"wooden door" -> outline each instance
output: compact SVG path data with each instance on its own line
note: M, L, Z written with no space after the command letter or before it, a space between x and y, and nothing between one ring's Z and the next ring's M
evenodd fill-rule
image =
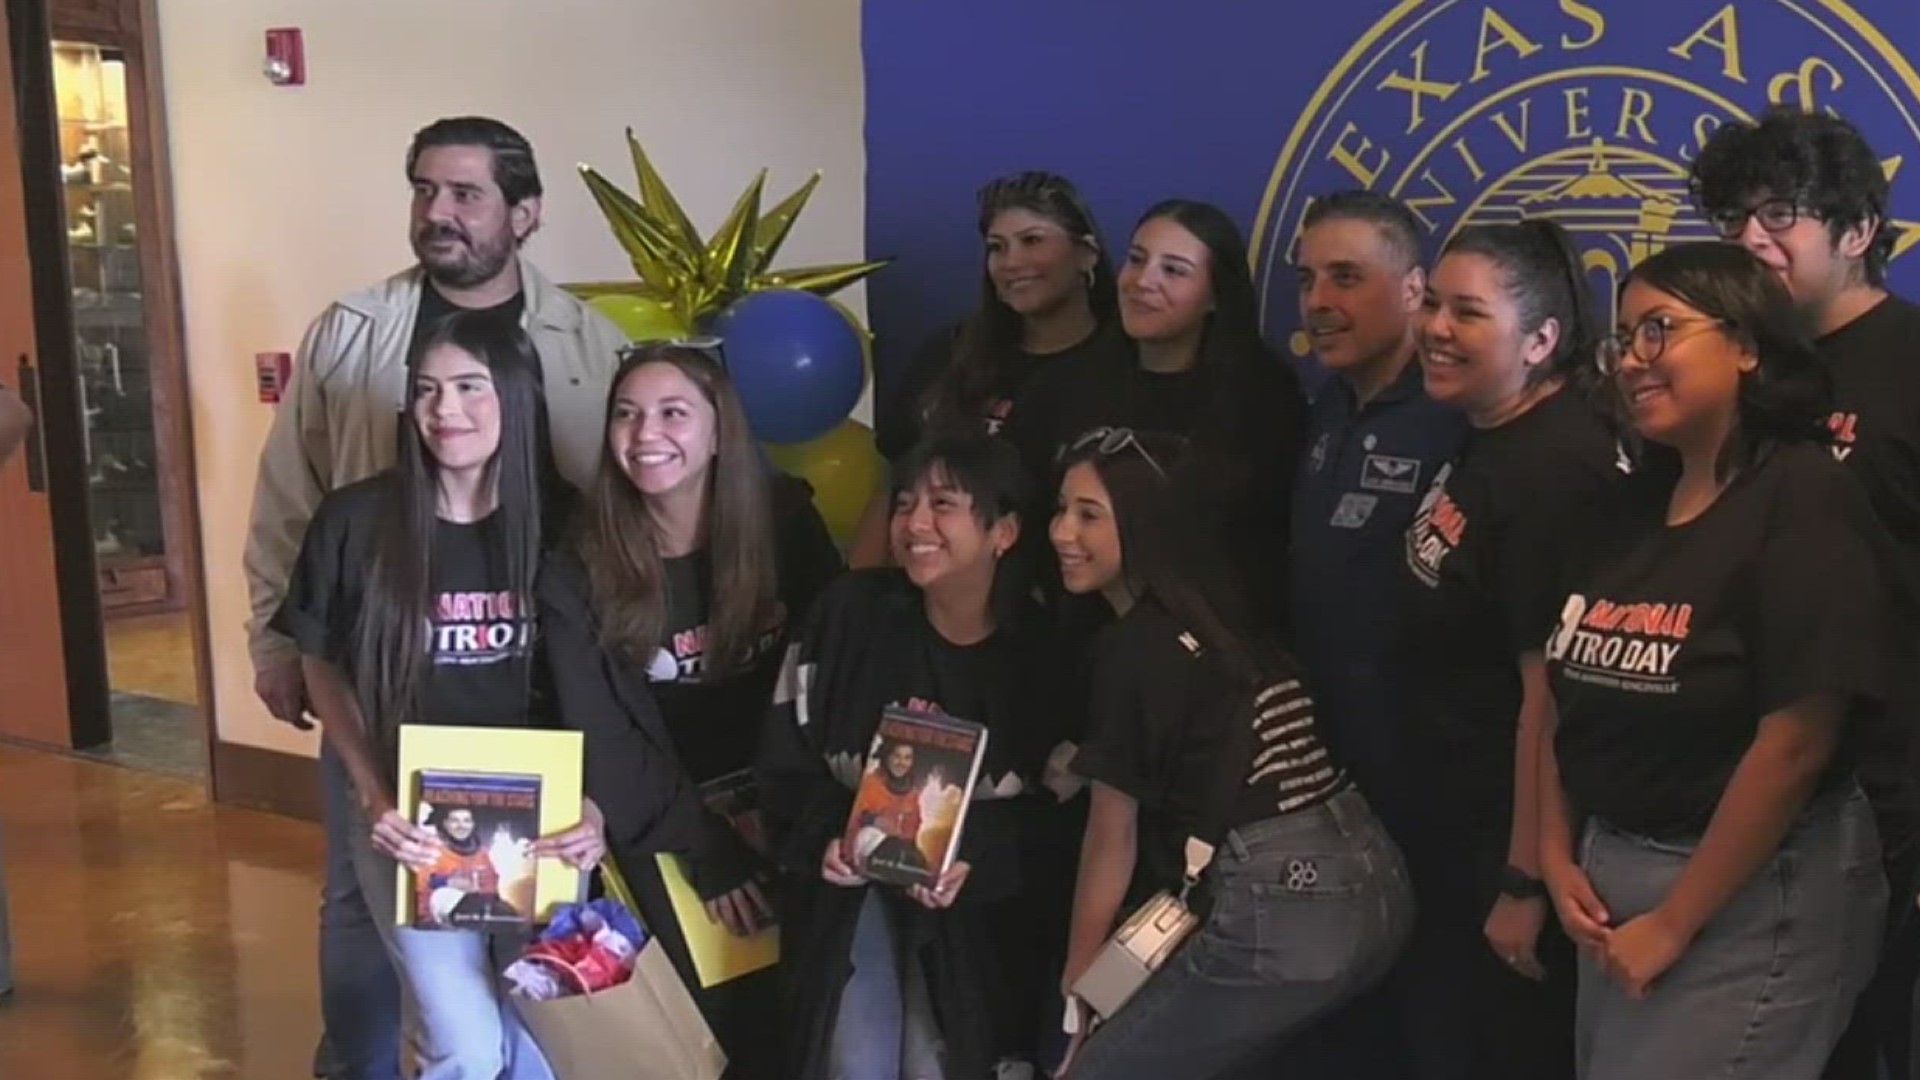
M0 468L0 735L63 747L94 745L107 737L104 655L92 585L94 569L86 511L87 474L79 444L80 422L59 230L57 147L51 116L51 77L42 0L6 0L6 20L0 23L0 378L19 392L36 414L36 425L21 452Z

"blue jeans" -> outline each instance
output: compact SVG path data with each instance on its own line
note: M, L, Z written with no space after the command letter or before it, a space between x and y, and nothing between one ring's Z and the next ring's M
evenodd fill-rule
M1887 896L1876 827L1865 795L1853 787L1819 798L1805 808L1774 855L1713 917L1644 999L1631 1001L1587 954L1580 957L1575 1051L1581 1080L1641 1080L1660 1077L1713 1077L1725 1080L1816 1080L1848 1020L1855 997L1871 978L1880 948ZM1616 927L1655 908L1668 895L1698 841L1660 842L1591 820L1582 840L1581 863Z
M1220 846L1206 880L1214 901L1206 922L1119 1013L1090 1036L1069 1073L1076 1080L1166 1079L1205 1080L1241 1067L1256 1066L1288 1037L1381 978L1409 937L1414 915L1413 893L1400 855L1358 791L1350 789L1323 804L1233 830Z
M418 1025L411 1039L419 1068L414 1080L554 1080L554 1076L538 1046L519 1019L500 974L519 954L527 936L456 930L418 930L396 925L396 861L372 847L369 828L357 807L352 807L351 846L360 889L399 976Z
M909 952L900 949L898 928L878 887L868 887L860 908L849 959L853 970L841 994L830 1057L830 1080L943 1080L939 1035L933 1019L924 973Z
M333 1080L400 1080L402 998L398 979L355 872L353 831L359 818L354 790L342 761L323 740L320 761L326 843L326 875L320 915L319 950L322 1013L326 1031L315 1064L315 1074Z

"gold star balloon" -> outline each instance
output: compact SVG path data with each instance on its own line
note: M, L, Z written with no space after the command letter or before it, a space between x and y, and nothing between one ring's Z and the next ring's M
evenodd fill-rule
M616 238L630 258L639 281L579 283L566 288L584 299L627 297L664 306L681 326L691 328L702 318L753 292L778 288L802 290L826 297L866 277L891 260L771 269L772 262L821 178L818 171L795 191L766 212L760 209L767 172L763 168L743 192L711 238L704 240L629 128L626 133L638 182L637 195L628 195L590 166L581 164L578 170Z

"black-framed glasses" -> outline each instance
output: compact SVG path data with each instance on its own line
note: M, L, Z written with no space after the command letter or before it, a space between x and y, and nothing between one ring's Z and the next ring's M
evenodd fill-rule
M1069 444L1068 452L1078 453L1092 447L1099 456L1106 457L1118 453L1130 447L1164 480L1167 475L1165 469L1141 443L1133 429L1125 427L1099 427L1086 432Z
M1709 211L1706 216L1709 223L1719 235L1726 239L1736 237L1742 233L1749 218L1757 220L1766 232L1776 234L1790 230L1803 216L1812 217L1816 216L1812 210L1791 198L1770 198L1749 207L1729 207Z
M1629 330L1604 336L1596 347L1596 363L1603 374L1614 375L1621 369L1627 356L1631 356L1648 365L1660 358L1671 343L1690 335L1676 332L1689 325L1722 327L1732 325L1728 320L1707 316L1685 317L1662 314L1643 319Z
M725 367L724 344L720 337L708 335L673 339L648 339L629 343L616 351L616 358L622 365L655 358L674 352L693 352L703 356L720 366Z

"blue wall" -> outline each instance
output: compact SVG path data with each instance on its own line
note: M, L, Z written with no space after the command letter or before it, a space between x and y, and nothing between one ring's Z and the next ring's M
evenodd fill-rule
M1307 197L1361 183L1420 200L1435 246L1461 223L1548 212L1573 227L1590 255L1598 288L1659 243L1706 234L1684 198L1685 165L1701 134L1727 115L1752 115L1776 98L1836 107L1862 126L1883 156L1905 159L1895 186L1894 218L1920 222L1920 74L1920 19L1911 0L1736 0L1726 6L1692 0L1403 0L1191 0L1181 5L1133 0L867 0L863 15L867 105L867 243L870 254L898 258L868 286L884 387L895 363L924 336L972 307L981 270L972 194L986 178L1029 167L1070 175L1086 194L1114 251L1140 211L1159 198L1183 194L1220 203L1250 231L1272 340L1287 343L1296 319L1286 249ZM1894 287L1920 297L1920 245L1895 261Z

